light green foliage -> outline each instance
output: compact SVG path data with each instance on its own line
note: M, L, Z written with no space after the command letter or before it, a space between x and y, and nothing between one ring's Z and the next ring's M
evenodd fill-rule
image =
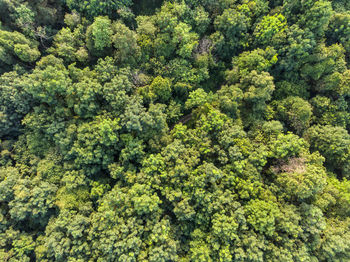
M344 10L350 10L350 7L349 2L342 0L334 0L333 2L332 0L332 5L334 10L338 12L340 11L340 12Z
M242 91L237 85L232 85L234 86L223 86L217 93L217 98L219 105L220 109L225 113L229 115L233 118L234 118L238 117L240 112L239 109L239 105L242 100L243 96L243 92Z
M254 40L260 45L268 45L275 34L279 33L283 33L287 25L287 23L285 17L281 14L276 14L272 16L267 16L263 17L262 21L259 23L257 25L254 32L254 36L258 39Z
M99 111L99 107L97 101L102 91L102 87L98 81L96 75L94 71L90 71L87 67L83 70L70 66L69 68L72 79L74 82L73 84L67 87L65 101L69 109L70 107L74 113L79 116L83 118L90 118L96 115Z
M63 28L55 35L54 39L54 43L52 48L50 48L50 52L55 55L64 59L67 61L72 62L77 60L83 62L88 59L88 55L86 47L84 45L84 40L83 42L84 37L81 25L73 30L69 28Z
M278 72L285 72L283 79L287 79L289 81L296 81L296 71L300 69L304 64L304 60L308 58L316 46L316 41L314 35L308 30L302 30L297 24L293 24L284 31L275 35L275 39L272 39L271 44L277 51L279 55L279 62L277 66Z
M234 57L232 62L233 66L232 70L227 72L227 77L229 81L237 81L236 78L238 77L242 77L249 73L249 72L254 70L260 73L264 71L269 71L270 68L278 61L278 57L275 50L268 46L265 50L259 49L259 48L249 52L244 52L237 57Z
M343 73L346 69L346 65L344 53L344 48L340 45L336 44L329 47L320 46L318 50L314 54L309 56L305 62L307 62L302 68L301 75L307 79L311 79L315 81L320 80L326 76L336 72Z
M349 220L348 218L344 221L336 219L331 219L327 221L327 225L324 236L321 241L320 256L324 259L330 261L337 261L337 259L344 260L349 259L349 251L350 253L349 246L350 241L349 224Z
M257 119L262 118L266 112L266 102L270 100L273 92L275 88L272 80L273 78L266 71L260 74L255 71L251 71L248 75L245 76L241 79L240 88L243 89L243 100L247 109L251 109L252 116L253 116ZM249 111L244 113L249 115Z
M314 1L314 2L311 8L309 7L311 6L305 6L305 15L300 19L299 23L303 25L307 28L311 30L316 36L317 37L322 37L327 27L332 14L332 7L330 2L328 1L321 0L319 1Z
M103 168L107 168L107 166L113 162L113 153L118 147L119 136L118 133L120 127L118 119L112 119L108 117L101 117L96 118L95 120L89 123L85 123L77 128L77 138L70 152L71 155L75 157L75 162L77 166L86 167L88 172L93 174Z
M18 230L14 230L13 228L10 228L5 231L1 235L4 240L0 246L0 258L4 260L17 261L22 261L29 262L31 254L35 247L35 243L30 235L26 233L22 233ZM11 247L10 251L6 252L7 247Z
M278 134L276 138L271 140L271 155L277 159L281 159L286 158L297 156L306 148L306 142L304 139L300 138L292 133L287 133L289 134Z
M267 112L266 102L270 100L275 87L271 75L267 72L271 66L277 62L277 56L274 49L269 47L264 50L259 49L249 52L244 52L239 56L234 58L232 63L233 65L233 69L226 72L226 78L229 83L236 84L235 86L241 89L243 93L243 107L242 114L247 120L247 125L258 119L262 119ZM253 116L255 119L251 119Z
M63 210L57 218L51 220L46 229L44 235L39 236L37 240L37 245L35 249L35 253L38 259L43 260L49 260L64 261L73 258L77 261L83 260L86 254L90 252L89 246L86 240L87 233L87 229L90 224L88 217L85 216L73 211L69 211Z
M309 87L306 82L302 81L298 82L294 83L296 82L280 81L282 82L277 82L275 83L276 89L273 95L275 98L280 99L288 98L290 96L296 96L305 99L309 99L310 96L309 91Z
M68 75L68 70L64 66L61 59L59 59L53 56L48 56L41 59L38 63L37 67L24 83L26 89L34 98L39 100L42 103L46 103L50 105L58 104L65 97L67 92L68 86L71 82Z
M279 170L276 179L276 183L283 188L282 191L286 196L286 198L292 198L297 197L297 199L302 200L315 196L323 190L326 184L326 176L325 172L322 167L322 166L311 164L301 157L302 158L290 158L287 163L281 164L277 167L275 167L275 170Z
M329 75L325 78L325 84L324 88L320 88L320 91L335 99L341 98L345 97L350 94L350 90L349 86L350 80L350 70L347 70L343 72L334 72L333 74Z
M29 7L27 3L24 3L14 8L15 14L14 12L15 21L16 25L22 30L25 35L33 37L34 33L35 14L31 8Z
M93 52L95 51L97 54L102 51L106 48L110 47L112 43L112 34L111 21L109 18L105 17L96 17L93 24L88 28L87 33L87 45L90 51Z
M15 168L6 168L8 169L1 168L1 175L0 190L1 192L3 205L7 206L7 215L12 223L27 223L28 228L45 227L50 217L54 212L54 198L57 187L47 182L43 182L38 179L32 180L32 181L25 177L23 179Z
M210 52L212 44L210 40L206 38L201 41L195 29L195 14L183 3L174 3L166 2L158 13L150 17L141 16L136 19L138 24L138 43L141 48L141 57L144 62L143 68L154 75L170 78L172 81L174 89L173 95L177 97L184 102L189 92L193 89L200 87L200 83L208 79L208 68L211 62L211 56Z
M112 112L119 115L124 109L127 103L127 101L130 97L128 95L132 89L133 85L131 81L131 75L128 69L124 70L116 71L114 65L111 65L111 72L107 72L106 68L100 68L103 70L97 69L97 76L102 79L106 78L110 78L111 81L106 83L102 86L102 95L106 102L107 102L105 106L107 108L108 112Z
M62 210L75 210L75 211L79 210L83 212L88 212L91 208L91 203L89 198L90 194L89 195L88 181L87 176L81 171L76 171L72 170L74 171L69 171L64 173L62 178L60 182L61 186L57 192L55 204Z
M27 62L27 63L36 61L40 57L40 53L38 49L38 43L32 40L27 39L24 35L18 32L11 32L3 30L0 30L0 55L1 69L3 70L4 65L10 66L16 63L16 58L23 62Z
M253 229L268 236L273 236L275 229L275 221L278 217L280 213L279 209L276 203L259 200L252 200L245 206L245 210L247 214L247 221Z
M194 12L194 18L193 16L194 22L193 28L200 34L204 34L207 29L210 23L210 19L208 14L202 6L200 6L196 8Z
M300 210L302 213L302 219L300 225L304 232L303 233L304 236L309 238L311 242L307 243L310 248L316 248L319 244L319 240L320 242L322 231L326 230L326 220L321 210L316 206L312 204L310 205L311 204L302 203L300 206Z
M153 191L147 186L137 183L129 189L121 187L117 185L106 195L95 213L91 216L92 226L89 232L89 239L94 241L92 248L92 257L100 261L112 259L116 257L127 260L134 261L142 260L155 261L163 261L170 258L176 259L175 248L176 244L169 229L170 222L167 217L161 218L160 200ZM144 223L148 225L147 228L143 226ZM143 236L147 237L142 241Z
M193 108L197 107L202 106L206 103L210 101L210 94L207 94L203 89L199 88L199 89L192 91L189 95L189 97L186 102L186 108Z
M340 126L345 128L349 123L349 113L345 111L347 107L347 105L344 106L344 101L342 98L338 103L334 101L330 98L325 96L319 96L319 95L310 100L312 104L314 115L318 118L314 119L317 124L328 125Z
M72 29L78 26L81 22L81 18L78 12L73 11L72 13L66 13L64 17L64 22L68 27Z
M349 203L350 191L350 185L349 180L345 179L340 181L333 176L327 178L327 185L324 190L322 195L319 195L316 202L324 212L331 214L337 213L342 219L349 216L349 209L350 201Z
M145 94L145 98L151 101L167 102L170 99L172 90L171 86L171 82L169 79L160 77L156 77L149 86L146 87L146 91L149 91Z

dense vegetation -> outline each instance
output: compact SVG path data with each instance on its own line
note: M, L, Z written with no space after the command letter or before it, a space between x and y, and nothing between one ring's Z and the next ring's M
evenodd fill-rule
M152 1L110 0L0 0L0 261L41 261L100 262L165 261L255 261L344 262L350 259L350 0L204 0Z

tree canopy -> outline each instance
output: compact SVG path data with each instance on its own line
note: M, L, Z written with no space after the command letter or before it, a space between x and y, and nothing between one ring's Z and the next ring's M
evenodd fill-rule
M176 0L170 1L150 0L38 0L0 0L0 261L52 261L188 262L193 261L290 262L294 261L327 262L350 261L350 5L348 0Z

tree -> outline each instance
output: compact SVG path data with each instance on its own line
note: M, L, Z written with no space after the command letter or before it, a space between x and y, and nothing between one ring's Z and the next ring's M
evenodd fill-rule
M163 78L159 76L154 79L153 80L151 84L145 88L145 99L146 99L153 102L157 101L165 103L166 102L171 98L172 94L171 81L167 78Z
M245 206L245 210L247 214L247 221L252 228L256 231L266 235L267 236L273 236L275 229L275 220L279 217L280 213L279 209L276 203L259 200L252 200Z
M252 118L259 119L263 119L263 118L267 111L266 102L270 100L274 89L273 77L267 72L272 65L277 62L277 57L274 49L266 48L265 50L257 49L250 52L244 52L239 56L234 58L232 64L234 65L232 70L226 72L226 79L231 84L237 84L234 86L241 89L243 93L241 112L247 120L248 125L254 121Z
M132 1L128 0L105 0L101 1L93 0L85 1L81 0L77 1L70 0L66 0L66 4L71 10L75 10L90 18L93 18L102 15L107 15L112 17L116 17L117 13L117 10L123 8L123 7L127 7L132 5Z
M254 29L254 34L256 38L255 43L256 41L256 45L263 46L269 45L270 41L274 36L275 34L283 32L286 28L287 24L285 17L281 14L276 14L272 16L267 16L263 17L262 21L257 24L255 30Z
M105 117L98 116L93 121L84 123L77 128L77 138L69 153L74 157L76 165L85 170L87 174L94 174L98 172L102 169L107 169L108 165L112 163L116 152L120 148L118 147L119 137L119 132L120 128L119 119L112 118L107 116Z
M107 17L99 17L101 16L94 18L94 23L91 24L88 28L86 33L87 37L86 42L87 40L87 46L91 53L96 54L96 55L103 54L103 52L107 48L111 47L112 43L112 34L113 32L111 26L111 20Z
M287 21L291 22L296 23L303 28L311 30L317 37L322 37L328 25L332 12L332 7L330 2L321 0L317 1L301 1L299 0L295 1L287 0L283 5L283 13L287 16Z
M35 41L27 39L24 35L18 32L11 32L0 29L0 69L3 71L10 66L14 64L18 61L21 61L26 63L30 63L36 61L41 55L38 49L38 43Z
M286 28L286 30L277 33L271 43L277 52L279 56L279 60L276 66L275 71L276 69L275 75L279 75L279 72L283 73L282 79L290 81L297 79L298 74L297 73L304 64L304 60L308 58L315 48L317 46L314 34L308 30L302 30L296 23Z
M44 228L48 222L50 217L55 213L54 197L57 190L57 187L49 183L38 180L40 179L30 180L26 177L21 177L17 169L10 167L7 169L1 169L1 175L0 190L2 193L2 205L7 208L6 216L9 217L9 221L11 224L18 225L17 228L21 229L25 226L30 229L39 228Z
M285 122L289 127L288 129L293 129L296 133L301 134L309 127L311 121L312 115L312 108L310 104L306 101L301 98L297 97L289 97L277 103L277 112L281 121L285 121Z
M33 102L31 97L25 90L22 86L21 80L21 76L16 72L14 71L1 75L0 80L1 84L0 85L0 137L2 137L10 135L15 136L20 133L21 127L21 121L24 117L30 110Z
M225 9L222 15L218 16L215 20L214 24L217 31L212 37L213 37L217 54L223 58L230 59L230 54L236 54L248 45L247 40L247 34L248 28L251 22L250 18L246 16L243 12L235 9Z
M71 79L69 77L69 73L63 64L62 60L53 56L54 55L50 55L43 58L39 61L35 70L25 80L24 84L24 88L36 99L42 103L45 103L49 105L55 105L63 103L67 93L68 87L71 83Z
M337 219L331 219L327 221L327 226L325 230L324 235L321 241L320 256L323 259L331 261L349 259L349 244L348 246L349 240L349 232L348 228L349 220L342 221Z
M308 5L309 3L305 4L305 14L304 14L300 17L299 24L309 29L314 33L316 37L323 37L326 30L332 14L332 7L330 2L321 0L320 1L316 1L311 5L313 6Z
M308 163L309 160L307 160L301 157L302 158L290 158L287 163L274 168L279 171L276 178L276 183L283 188L281 191L286 198L293 199L295 196L298 200L302 201L311 197L314 197L321 192L325 188L326 184L326 176L325 171L322 166Z
M346 51L347 53L347 57L349 57L350 47L349 43L350 33L350 15L346 13L334 13L331 18L329 24L328 30L326 32L327 38L327 42L333 44L337 43L341 43Z
M128 62L129 65L135 65L139 60L140 53L140 49L137 43L137 36L135 32L131 30L122 23L120 22L115 22L112 26L113 33L112 40L113 46L116 50L114 55L117 61L122 64Z
M53 46L49 50L51 53L63 59L68 62L80 61L81 62L86 62L88 58L88 52L85 46L84 41L84 34L82 26L80 25L72 31L72 29L68 27L67 28L63 28L55 35L54 40Z
M344 128L340 127L335 127L328 125L323 126L315 125L310 128L305 134L306 138L309 142L313 151L317 150L326 158L326 163L330 168L348 178L349 170L349 164L350 136Z
M346 128L349 124L349 113L345 111L347 107L343 100L344 99L338 99L341 101L334 101L330 98L323 96L319 95L310 100L313 107L313 113L316 117L315 116L315 121L317 124L338 126ZM345 108L344 109L344 104L345 104Z
M35 249L35 254L37 259L44 260L44 259L49 260L63 261L73 259L80 260L84 260L91 251L87 239L87 231L90 224L89 218L86 215L80 214L75 211L63 210L57 218L51 220L47 227L46 226L45 234L41 235L36 241L37 245Z
M68 67L71 77L74 82L66 88L66 95L65 100L67 107L71 109L76 115L82 118L91 118L95 116L99 113L100 109L99 105L98 100L101 95L102 91L102 87L98 80L95 72L91 71L87 68L81 70L72 65Z

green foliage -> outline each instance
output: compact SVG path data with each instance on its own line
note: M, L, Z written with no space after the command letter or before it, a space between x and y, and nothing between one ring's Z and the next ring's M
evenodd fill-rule
M77 0L65 0L65 1L67 5L71 10L75 10L84 15L85 15L90 18L96 17L102 15L107 15L113 17L115 17L119 9L130 6L133 2L129 0L102 0L104 1L90 0L86 1L81 0L75 1Z
M137 36L134 31L131 30L124 25L120 22L115 22L112 26L113 33L112 40L113 45L116 50L115 52L115 56L118 62L122 64L127 62L129 65L133 65L138 62L139 57L140 53L139 47L137 43Z
M165 103L166 102L170 99L172 90L171 87L171 82L169 79L160 77L156 77L149 86L146 87L147 94L146 92L145 97L145 98L151 101L157 101Z
M214 40L216 51L221 57L225 58L229 58L231 54L237 54L241 50L248 45L247 36L248 27L250 23L250 18L245 15L243 11L234 9L225 9L222 15L218 16L215 20L214 24L217 32L212 36Z
M264 234L267 236L273 236L275 229L275 220L279 215L279 209L276 203L263 201L264 200L251 200L245 207L247 215L247 221L250 226L256 231Z
M118 147L119 136L118 135L118 130L122 127L120 127L118 119L113 119L101 116L96 118L93 122L88 123L88 122L78 127L77 132L77 138L70 152L71 155L75 157L75 162L77 166L82 167L86 166L89 173L94 173L98 171L102 168L107 168L107 166L113 162L113 153Z
M280 82L275 83L276 87L274 94L273 94L275 98L280 99L288 98L290 96L296 96L305 99L309 99L310 96L309 91L309 87L305 81L296 82L282 81Z
M49 49L51 53L59 57L60 57L69 62L79 61L84 63L88 58L88 53L83 41L84 37L81 25L73 30L69 28L63 28L55 35L54 40L53 46Z
M9 72L1 75L0 80L0 120L0 137L10 135L14 135L18 134L21 128L21 121L25 115L29 112L31 106L32 100L30 96L23 88L19 79L20 77L17 72Z
M336 259L345 260L349 259L349 240L350 242L349 235L349 218L343 221L336 219L332 219L327 221L327 227L323 238L321 242L320 255L324 260L332 261L336 261Z
M350 142L350 136L346 130L340 127L334 127L329 125L323 126L317 125L312 127L307 131L306 136L307 139L310 143L312 150L317 150L326 158L326 162L330 168L341 173L343 176L348 177L349 172Z
M334 43L341 43L347 52L347 56L349 57L350 47L349 43L350 31L350 15L347 13L334 13L330 20L328 29L326 33L327 35L327 41L333 44Z
M38 43L35 41L27 39L24 35L18 32L11 32L3 30L0 30L0 70L6 70L5 66L9 67L19 61L28 63L36 61L40 57L40 53L38 49Z
M311 121L312 113L312 108L310 104L306 101L301 98L297 97L293 97L291 96L281 101L276 103L277 107L276 111L279 116L280 120L285 122L291 130L295 131L298 134L300 134L309 127Z
M324 189L326 184L326 176L325 172L322 167L323 166L307 163L304 158L290 158L286 164L282 164L274 168L278 172L276 182L282 189L282 191L286 198L292 199L296 198L301 201L311 197L314 197Z
M263 119L267 112L266 102L270 100L275 87L274 88L273 77L267 72L271 67L271 66L277 62L277 56L274 49L269 47L264 50L259 49L249 52L244 52L239 56L234 58L232 63L233 65L233 69L226 72L226 78L229 83L234 84L236 88L240 88L243 93L242 102L242 116L247 119L246 123L250 124L255 121Z
M6 206L7 215L12 223L21 225L21 223L27 223L26 227L33 229L37 227L41 228L46 226L50 216L54 214L54 198L57 187L47 182L41 181L38 179L31 180L26 177L20 177L17 169L10 167L6 169L2 168L1 173L0 191L2 192L1 196L2 205Z
M301 9L303 13L298 22L301 26L309 29L314 33L316 37L322 37L327 27L332 14L332 7L330 1L319 0L321 1L295 1L301 3Z
M66 95L68 87L71 82L69 78L68 71L64 66L62 60L55 57L51 55L43 58L39 61L36 68L30 76L25 81L24 86L33 97L41 102L46 104L51 105L59 104Z
M339 101L334 101L330 98L325 96L315 96L311 101L313 107L314 115L318 118L314 119L317 124L328 125L340 126L345 128L349 123L349 113L345 111L347 107L346 103L344 109L344 100L342 99Z
M254 36L256 37L256 40L255 40L258 45L268 45L275 34L280 33L282 33L285 29L287 25L287 23L285 17L281 14L276 14L273 16L267 16L263 17L262 21L259 23L257 25L254 32Z
M302 30L297 24L293 24L284 31L275 35L274 39L272 39L271 44L277 51L279 55L279 62L277 65L277 75L280 71L283 76L278 79L285 79L291 82L299 79L297 72L304 64L304 60L308 58L316 46L316 41L313 33L308 30Z
M96 52L96 54L111 46L112 42L111 36L112 37L111 21L109 18L105 17L96 17L91 25L87 30L87 45L90 51L92 52Z
M297 156L304 150L306 146L306 142L304 139L300 138L292 133L287 133L289 134L278 134L276 138L271 140L271 155L277 159L281 159L293 157Z
M98 261L148 261L155 262L178 261L182 262L197 261L350 261L350 181L350 136L349 3L344 0L217 0L146 1L114 0L44 1L0 0L0 261Z

